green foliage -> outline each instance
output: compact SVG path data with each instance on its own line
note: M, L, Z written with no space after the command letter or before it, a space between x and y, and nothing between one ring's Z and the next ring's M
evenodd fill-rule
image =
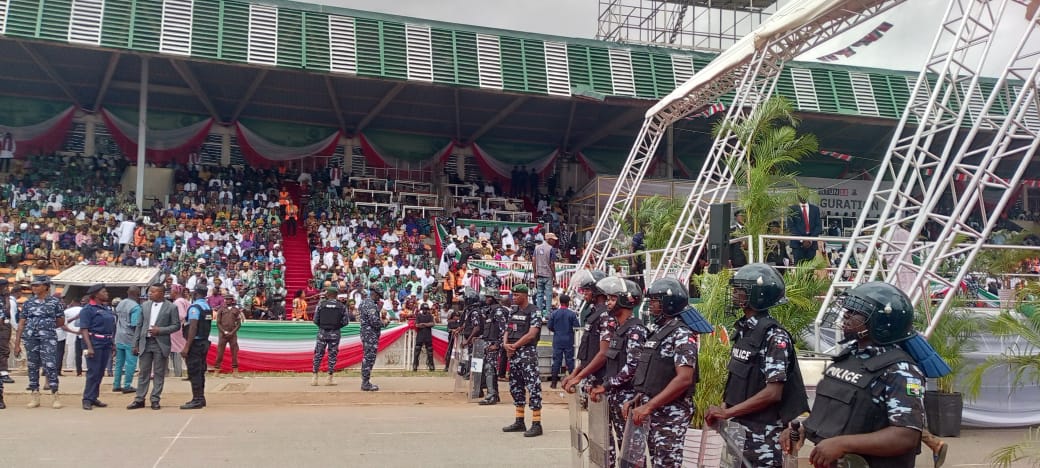
M999 448L989 455L989 460L994 467L999 468L1009 468L1013 466L1040 466L1040 428L1030 428L1025 438L1022 442ZM1016 462L1025 462L1023 465Z
M614 247L618 253L629 253L632 238L637 229L644 233L644 243L646 250L652 250L665 249L675 229L684 208L685 199L681 200L654 195L639 202L637 207L628 214L624 220L619 223L622 232L617 237ZM655 254L651 262L658 262L660 254Z
M699 275L695 275L691 281L698 286L701 301L697 306L698 311L711 323L715 325L726 324L734 317L727 317L730 300L729 282L733 275L733 270L722 270L719 274L712 274L706 273Z
M1010 289L1010 278L1007 274L1020 272L1022 262L1034 256L1036 251L1016 249L981 249L973 261L973 268L984 271L992 277L1001 279L1002 288ZM1023 245L1025 239L1030 233L1026 231L1016 233L1006 230L998 231L993 235L1003 237L1006 245Z
M980 320L967 309L959 308L954 308L944 314L933 331L928 341L942 359L951 367L952 371L949 375L938 379L936 383L938 391L945 393L955 393L955 381L964 369L965 364L965 355L977 350L977 340L983 328ZM927 325L924 321L924 314L917 314L915 328L923 331Z
M1040 314L1036 314L1031 317L1025 317L1005 311L996 316L986 320L985 327L994 335L1003 339L1016 339L1020 341L1000 355L991 356L973 370L968 379L968 391L970 396L974 398L978 396L985 375L989 370L1000 367L1009 369L1013 377L1013 386L1030 385L1040 385Z
M827 262L820 257L816 257L811 261L802 262L793 269L788 270L784 277L786 289L787 303L776 306L770 309L770 313L795 339L797 348L802 346L801 339L809 332L812 327L820 306L820 301L819 297L825 293L830 283L830 279L826 277L820 277L817 272L827 267Z
M730 344L722 342L720 333L699 335L698 368L700 378L697 384L696 392L693 398L695 409L691 427L699 428L704 426L704 417L709 407L720 404L725 389L726 377L728 372L727 368L730 357Z
M795 173L788 171L805 157L818 151L818 142L813 134L798 135L796 129L799 121L790 102L781 97L774 97L760 105L748 119L735 125L720 122L712 129L715 136L731 130L743 148L749 149L743 159L733 154L727 155L727 166L733 174L736 183L745 185L736 205L745 212L745 234L752 236L753 243L760 235L767 233L769 222L786 217L788 207L797 203L799 196L808 199L816 199L816 194L796 182Z

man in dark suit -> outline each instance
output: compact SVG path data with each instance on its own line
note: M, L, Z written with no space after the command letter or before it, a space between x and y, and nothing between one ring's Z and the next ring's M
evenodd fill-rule
M150 397L151 409L159 410L168 360L171 352L170 334L180 331L181 325L177 307L165 299L165 287L159 282L148 288L148 300L142 306L141 326L137 327L133 343L132 353L139 356L139 376L135 399L126 409L144 408L144 399L150 383L154 383Z
M791 213L788 220L788 228L792 236L816 237L821 235L823 231L819 207L809 203L803 198L799 198L799 204L791 207ZM817 246L817 241L805 240L800 241L794 240L790 242L793 259L796 265L802 261L811 260L816 256Z

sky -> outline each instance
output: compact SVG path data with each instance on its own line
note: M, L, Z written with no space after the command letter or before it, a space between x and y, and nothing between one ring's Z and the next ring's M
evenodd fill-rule
M594 38L596 34L599 0L305 0L308 2L441 21L579 38ZM910 0L827 42L799 57L799 61L815 61L815 57L826 55L849 46L885 20L894 26L881 40L868 46L857 48L854 56L842 59L834 64L915 71L919 71L926 59L950 0ZM1012 2L1007 11L1000 35L986 61L983 74L995 77L1005 66L1027 23L1024 17L1024 7Z

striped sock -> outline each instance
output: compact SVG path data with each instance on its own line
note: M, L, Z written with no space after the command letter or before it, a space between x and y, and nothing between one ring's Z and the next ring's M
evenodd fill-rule
M525 408L522 406L519 406L515 407L515 417L519 419L523 419L525 416Z
M533 415L532 418L532 422L541 422L541 410L539 409L534 409L536 410L532 410Z

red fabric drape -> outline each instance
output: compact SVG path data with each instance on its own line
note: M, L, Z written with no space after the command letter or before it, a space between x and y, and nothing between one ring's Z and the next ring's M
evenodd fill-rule
M304 159L316 157L329 157L334 154L339 143L340 137L330 138L330 143L312 155L292 160L278 160L264 155L257 150L254 146L250 144L249 137L242 132L242 123L236 123L235 127L237 142L239 149L247 163L254 167L263 168L269 168L284 162L297 161ZM302 167L311 167L314 163L310 163ZM342 134L338 130L337 135Z
M159 164L166 164L172 161L187 163L188 154L198 149L208 136L214 120L210 118L191 138L176 147L166 148L151 148L146 146L146 161ZM135 161L138 149L138 143L134 141L136 135L131 136L124 133L112 120L107 112L99 112L110 134L118 147L130 161Z
M22 140L15 138L16 148L15 159L25 159L30 155L47 154L51 154L59 150L63 147L65 140L71 126L76 109L70 106L53 126L42 133L30 139Z

